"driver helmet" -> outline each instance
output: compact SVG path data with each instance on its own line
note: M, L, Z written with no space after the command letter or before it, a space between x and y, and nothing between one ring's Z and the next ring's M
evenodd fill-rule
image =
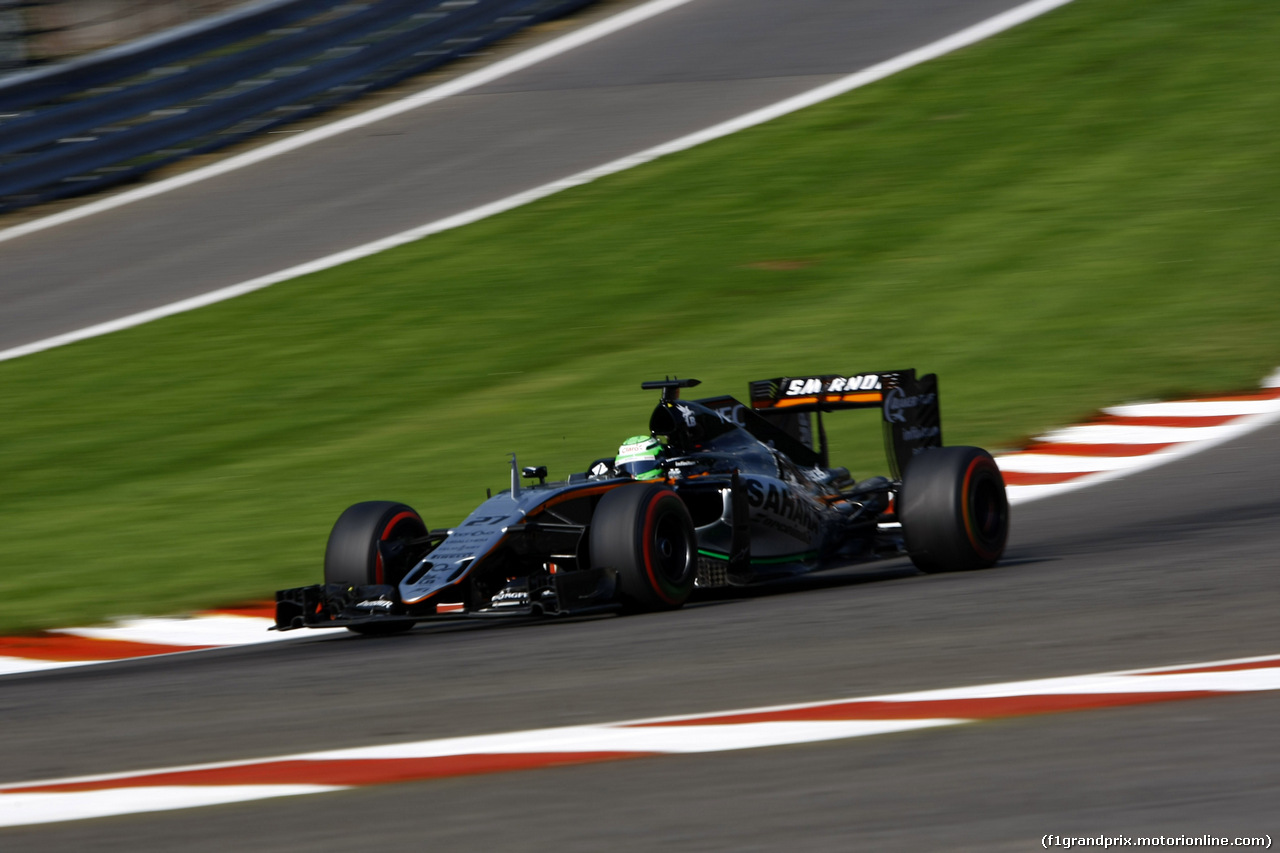
M615 470L619 475L632 477L637 480L659 479L663 474L662 464L665 447L659 439L649 436L641 435L629 438L620 446L615 461Z

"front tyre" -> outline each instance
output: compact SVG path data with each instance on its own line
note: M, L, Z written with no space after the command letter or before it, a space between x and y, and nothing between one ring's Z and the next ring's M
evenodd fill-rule
M908 466L897 501L897 513L902 526L906 548L911 560L920 570L930 573L979 569L994 566L1004 553L1009 527L1009 507L1003 478L991 455L981 448L958 446L926 450L913 458Z
M607 492L599 502L592 519L590 533L590 550L593 566L617 570L620 598L627 611L653 611L680 608L692 592L696 576L697 550L694 526L684 502L670 486L663 484L634 484L619 487Z
M324 564L324 583L351 586L382 584L397 586L413 565L413 552L408 543L427 535L426 525L416 511L404 504L386 501L370 501L356 504L348 508L335 523L327 543ZM351 626L348 630L363 634L388 634L409 630L415 624L410 619Z

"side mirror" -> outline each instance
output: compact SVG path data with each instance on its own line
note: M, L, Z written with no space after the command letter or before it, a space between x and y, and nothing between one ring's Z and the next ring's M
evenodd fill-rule
M614 457L604 457L593 462L589 467L587 472L590 477L600 479L607 478L611 476L613 472Z
M527 466L522 469L522 476L527 479L538 478L540 485L544 484L548 473L546 466Z

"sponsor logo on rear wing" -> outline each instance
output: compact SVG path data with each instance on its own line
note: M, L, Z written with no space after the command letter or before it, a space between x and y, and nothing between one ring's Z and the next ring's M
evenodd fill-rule
M817 410L878 407L884 402L886 391L912 382L916 379L914 369L898 371L870 372L851 374L832 374L798 377L788 377L750 382L750 401L753 409L778 409L803 407Z

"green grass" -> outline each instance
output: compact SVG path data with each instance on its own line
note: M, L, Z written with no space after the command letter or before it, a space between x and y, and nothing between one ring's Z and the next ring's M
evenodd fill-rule
M1280 8L1273 0L1082 0L978 46L759 128L410 246L187 315L0 365L0 630L11 631L241 601L317 580L327 528L348 503L377 497L409 501L436 527L454 523L506 478L505 451L567 475L644 427L653 401L637 384L668 373L701 378L708 393L745 393L747 380L791 374L913 367L940 373L947 442L1003 447L1116 402L1252 387L1280 361ZM875 415L853 413L829 419L838 458L865 475L883 471Z

